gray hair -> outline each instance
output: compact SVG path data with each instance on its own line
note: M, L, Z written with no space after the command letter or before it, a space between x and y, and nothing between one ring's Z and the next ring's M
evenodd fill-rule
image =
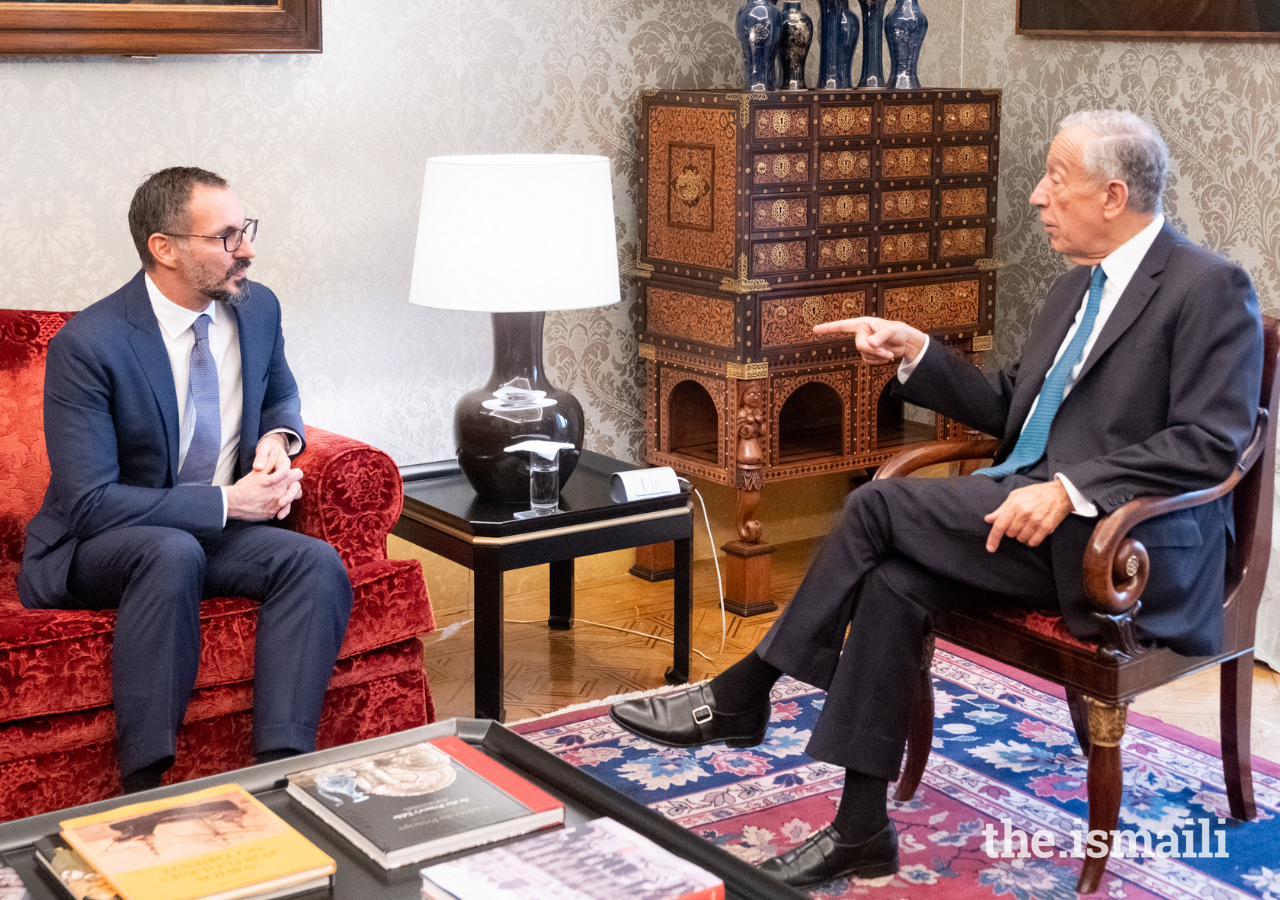
M1116 110L1091 110L1077 112L1067 116L1059 124L1059 132L1075 126L1083 126L1095 135L1083 148L1083 164L1087 173L1100 182L1122 180L1129 189L1128 207L1137 213L1159 213L1169 166L1168 150L1162 138L1154 128L1132 112Z

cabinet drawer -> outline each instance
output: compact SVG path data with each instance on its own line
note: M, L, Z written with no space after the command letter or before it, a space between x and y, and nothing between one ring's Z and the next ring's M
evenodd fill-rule
M942 187L940 191L940 216L945 219L984 217L988 215L989 207L994 200L994 185L981 185L968 187Z
M910 147L886 147L881 150L880 177L886 179L913 178L929 177L933 175L934 167L934 148L930 146L912 146Z
M794 139L805 139L811 136L810 107L807 103L784 107L769 106L753 108L751 134L754 142Z
M916 188L883 191L880 196L880 213L879 218L880 222L921 220L930 218L933 214L933 192L931 188Z
M822 238L817 239L817 256L816 265L819 270L845 269L861 266L869 266L871 236L843 235L838 237Z
M868 149L839 149L819 150L819 178L820 182L854 181L870 179L872 169L872 150Z
M944 145L941 149L941 176L976 175L986 175L992 172L993 152L992 148L988 143Z
M985 132L991 132L993 121L993 101L969 101L963 102L943 102L942 107L942 134Z
M751 170L752 184L757 185L794 184L808 184L811 180L811 162L809 150L798 152L756 153L752 161Z
M932 227L922 230L882 233L877 236L877 265L892 266L926 263L934 260L935 237Z
M818 117L818 137L823 138L860 137L873 135L875 120L871 104L824 104L819 106Z
M882 313L884 318L905 322L925 332L936 330L977 329L982 303L981 278L975 277L943 282L890 286L884 286L882 297Z
M927 103L911 102L897 104L886 102L883 112L882 134L887 137L905 135L934 134L934 106L932 102Z
M810 197L806 195L792 195L785 197L754 197L751 201L751 228L752 232L774 231L805 228L809 225L810 207Z
M760 241L752 242L750 272L754 276L783 273L804 272L808 267L808 239L793 239L780 241Z
M868 191L860 193L839 193L822 195L817 200L818 214L817 225L822 226L833 226L866 223L870 221L871 205L871 195Z

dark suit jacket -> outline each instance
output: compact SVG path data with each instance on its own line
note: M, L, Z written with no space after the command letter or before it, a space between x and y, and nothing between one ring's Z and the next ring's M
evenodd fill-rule
M1210 487L1227 478L1251 437L1258 403L1263 347L1258 304L1248 277L1240 268L1182 238L1166 225L1157 237L1102 330L1073 387L1053 419L1044 460L1028 474L1046 479L1060 472L1105 514L1139 496L1176 494ZM1082 265L1064 274L1053 285L1023 347L1019 363L990 382L976 369L952 353L928 351L897 394L1001 439L998 461L1011 453L1032 404L1087 290L1091 269ZM1145 522L1133 532L1152 553L1152 575L1138 620L1140 635L1192 655L1215 652L1221 643L1224 559L1233 528L1229 499ZM1081 559L1096 520L1070 514L1051 537L1056 582L1067 625L1080 637L1097 635L1084 594Z
M49 342L44 394L44 426L52 476L41 508L27 527L27 539L18 585L21 602L30 609L75 606L67 590L67 575L77 542L123 526L161 526L185 530L199 538L222 531L223 505L219 487L175 484L179 453L178 407L170 362L140 271L127 285L73 317ZM243 405L236 478L251 469L259 438L281 426L304 436L297 385L285 359L279 302L269 288L250 282L250 297L237 307L225 307L236 317L242 369Z

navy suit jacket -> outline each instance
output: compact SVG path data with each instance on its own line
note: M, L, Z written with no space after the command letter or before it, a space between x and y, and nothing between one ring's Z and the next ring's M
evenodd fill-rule
M1249 278L1240 268L1182 238L1166 224L1153 243L1099 335L1075 383L1052 422L1044 459L1027 474L1045 480L1061 472L1105 515L1138 496L1178 494L1210 487L1226 479L1251 437L1259 399L1263 345L1258 305ZM1139 635L1191 655L1215 653L1221 644L1225 552L1234 527L1229 498L1141 523L1133 533L1151 552L1151 576L1137 621ZM927 351L897 394L1001 439L997 462L1011 453L1033 402L1088 288L1091 267L1079 266L1060 277L1051 288L1024 345L1019 363L990 382L973 366L939 347ZM1056 583L1066 623L1078 637L1095 637L1098 632L1085 596L1081 560L1096 520L1070 514L1051 537Z
M26 545L18 585L21 602L29 608L76 607L66 587L72 558L77 543L113 529L128 526L160 526L184 530L201 539L223 529L223 502L219 487L175 484L179 463L179 414L170 360L140 271L127 285L73 317L50 339L44 391L44 422L51 477L41 508L27 526ZM250 281L250 297L238 306L224 306L236 319L242 367L243 405L236 478L251 470L259 438L277 427L305 434L296 382L285 360L279 301L268 288Z

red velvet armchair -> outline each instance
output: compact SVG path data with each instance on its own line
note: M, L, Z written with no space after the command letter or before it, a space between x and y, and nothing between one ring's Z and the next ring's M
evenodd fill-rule
M25 525L40 505L50 475L42 426L43 381L48 340L70 317L68 313L0 310L0 822L119 794L110 667L114 612L26 610L19 604L15 584L25 539ZM422 665L423 645L417 637L434 630L434 618L419 562L386 559L386 537L399 516L403 495L398 469L387 455L363 443L308 427L307 448L296 464L304 470L304 493L290 517L290 527L333 543L347 566L355 594L353 612L325 700L318 741L321 749L434 722L434 708ZM201 661L196 687L179 740L176 763L165 778L167 784L253 764L250 751L255 603L241 598L217 598L203 603Z

